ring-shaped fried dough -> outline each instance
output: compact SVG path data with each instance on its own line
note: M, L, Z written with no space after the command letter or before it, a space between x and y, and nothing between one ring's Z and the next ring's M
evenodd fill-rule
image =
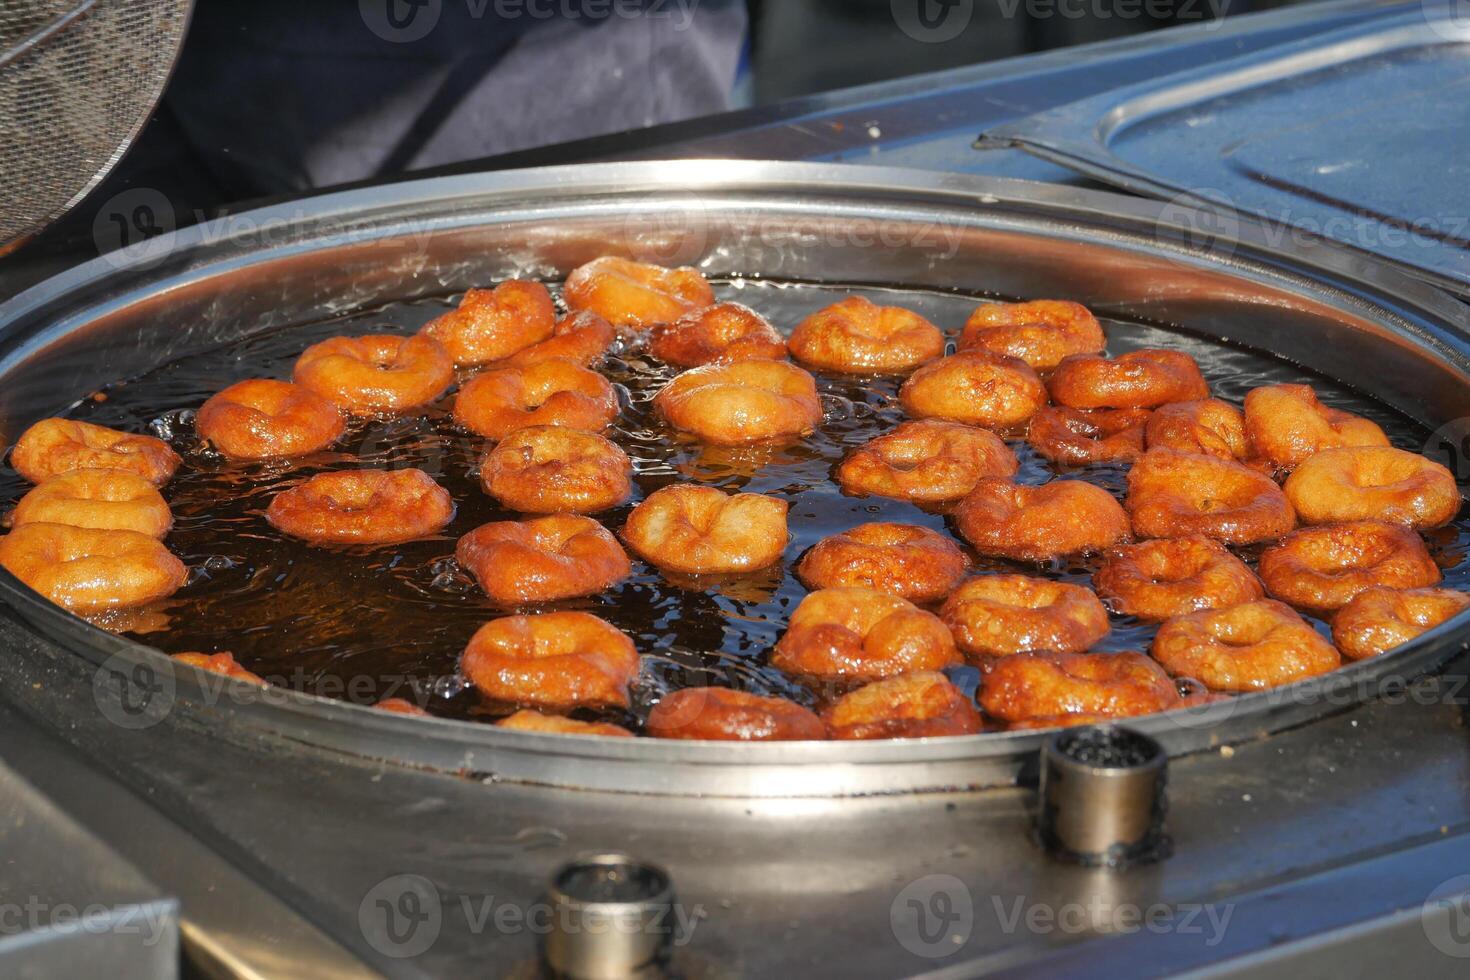
M1205 536L1155 539L1121 546L1106 555L1092 578L1097 591L1118 613L1149 621L1159 621L1204 610L1227 607L1262 599L1265 593L1261 583L1254 573L1222 544Z
M906 422L849 453L837 467L836 478L845 493L858 496L875 495L932 504L960 499L970 493L982 477L1011 478L1019 469L1018 460L1004 441L988 430L950 422L926 420Z
M273 379L250 379L232 385L208 399L197 413L195 425L197 434L227 458L252 460L301 456L327 448L341 436L345 428L345 421L334 403L303 386Z
M616 339L616 331L605 319L589 311L581 311L569 315L556 322L552 337L522 349L511 356L497 363L504 366L523 366L550 360L568 361L582 367L591 367L603 360Z
M1112 409L1082 410L1051 406L1040 409L1030 420L1027 441L1044 457L1056 463L1077 466L1099 463L1131 461L1143 452L1145 427L1152 413L1147 409Z
M667 694L651 710L645 724L646 732L654 738L688 740L761 741L826 740L826 727L814 712L785 698L762 696L729 688L681 688Z
M917 369L900 388L899 400L906 413L915 418L932 418L1003 430L1026 424L1047 402L1046 389L1036 372L1022 360L994 354L984 350L971 350L932 361Z
M157 486L167 483L179 465L180 457L165 443L155 437L125 433L94 424L64 418L47 418L34 424L24 432L12 450L10 463L22 477L33 483L40 483L54 476L80 469L118 469L136 473Z
M1422 456L1389 447L1363 446L1319 451L1302 461L1285 483L1285 492L1303 523L1314 524L1373 521L1406 525L1418 529L1430 529L1450 523L1463 505L1454 475L1444 466Z
M1344 606L1359 593L1375 585L1405 589L1433 586L1441 580L1441 573L1418 534L1403 526L1370 522L1304 527L1263 552L1258 564L1259 574L1269 594L1295 607L1321 615Z
M1153 656L1171 675L1196 679L1213 691L1242 692L1273 688L1329 672L1342 664L1338 651L1287 605L1272 600L1262 600L1226 608L1209 610L1170 619L1161 625L1152 645Z
M1142 654L1132 651L1115 653L1021 654L998 659L985 676L979 701L987 714L1014 724L1031 719L1043 719L1060 724L1066 716L1131 717L1155 713L1179 706L1178 688L1158 663Z
M318 474L303 483L275 495L266 511L267 522L284 533L314 544L381 545L401 543L430 536L442 530L454 517L455 505L448 492L421 470L358 470Z
M12 516L12 525L16 527L31 523L49 523L104 530L129 530L161 539L172 527L173 519L167 503L152 483L135 473L121 470L84 469L71 471L51 478L33 488L18 502Z
M1389 446L1389 440L1378 425L1359 416L1323 405L1312 387L1304 384L1282 384L1255 388L1247 393L1244 402L1244 422L1247 435L1255 452L1276 469L1286 471L1293 469L1310 456L1323 450L1357 446Z
M617 737L633 737L633 733L623 727L609 723L580 721L556 715L550 715L529 709L524 709L494 723L497 727L513 730L562 735Z
M1067 356L1101 352L1105 346L1104 332L1096 317L1083 305L1071 302L1052 300L1036 300L1022 303L989 303L980 305L970 316L961 334L958 345L960 351L980 349L1023 360L1037 371L1051 371Z
M897 523L875 522L861 525L821 540L803 556L796 569L797 577L812 590L859 587L896 595L915 603L928 603L944 598L964 577L968 562L962 549L947 536L921 526Z
M798 677L845 682L868 682L899 674L940 668L960 662L950 632L937 617L896 596L862 588L835 588L809 593L792 614L786 631L772 652L771 665Z
M1025 486L990 477L980 479L973 491L957 504L952 514L959 532L980 554L1026 561L1041 561L1056 557L1100 551L1129 537L1129 519L1115 499L1104 489L1082 481L1056 480L1040 486Z
M566 361L546 360L537 363L491 369L475 377L462 387L455 400L453 413L457 422L474 432L492 439L502 439L514 431L533 426L560 426L596 432L610 424L620 411L618 397L612 385L600 374Z
M474 575L488 597L501 606L516 606L598 594L631 575L631 562L613 535L590 518L571 515L557 515L520 522L491 522L461 537L456 546L456 561Z
M1331 620L1333 641L1345 659L1359 660L1377 656L1409 642L1449 620L1470 607L1470 594L1452 589L1428 588L1401 590L1374 586L1360 593L1338 611Z
M1095 594L1083 586L1021 575L983 575L964 582L945 603L940 612L941 620L949 627L959 648L969 656L1005 656L1026 653L1074 653L1088 650L1110 632L1107 612Z
M16 528L0 539L0 563L21 581L54 603L82 616L136 607L170 596L186 583L187 570L182 562L151 536L127 530L105 530L33 522Z
M696 367L710 363L729 363L747 360L784 360L787 355L787 342L766 319L748 307L738 303L726 302L687 313L670 323L657 325L650 331L649 352L656 358L682 368Z
M788 542L787 501L754 493L729 494L712 487L683 484L663 487L638 504L630 514L621 534L632 551L658 567L686 574L735 574L766 568L779 561Z
M808 316L792 332L789 343L792 356L806 366L823 371L856 374L902 374L943 355L946 342L940 329L919 314L897 307L880 306L861 296L852 296Z
M1047 386L1052 399L1058 404L1073 408L1086 409L1154 408L1168 403L1209 398L1208 386L1193 358L1184 352L1161 349L1142 349L1110 359L1098 354L1080 354L1065 358L1051 375Z
M640 328L673 321L689 311L708 307L716 303L713 291L703 275L696 269L685 267L671 269L607 255L576 268L567 278L563 288L563 297L572 311L591 310L616 326Z
M255 684L264 685L268 683L264 678L240 665L232 653L226 651L213 654L207 654L199 652L188 652L171 655L173 661L191 666L219 675Z
M786 439L810 434L822 420L822 409L813 377L801 368L783 361L756 360L724 364L710 364L682 372L655 396L654 406L660 415L676 428L689 433L706 442L718 445L742 445Z
M494 701L566 709L577 707L628 707L630 685L638 672L641 660L631 638L609 623L589 613L568 611L500 618L485 624L473 635L461 658L461 670L480 693Z
M1166 404L1156 409L1150 417L1145 428L1145 442L1148 449L1162 448L1244 462L1251 458L1251 446L1245 430L1244 418L1240 410L1220 399L1210 398Z
M1296 522L1294 510L1281 488L1265 474L1240 463L1214 456L1156 448L1139 457L1129 472L1126 505L1135 532L1141 537L1177 537L1201 535L1230 544L1245 544L1278 538L1292 530Z
M529 514L594 513L620 505L631 496L631 461L621 448L598 434L557 426L534 426L515 431L501 441L487 457L480 472L485 491L509 509Z
M358 337L335 336L307 348L296 361L292 380L356 416L404 414L432 403L448 389L454 380L454 363L441 343L429 336L366 335Z
M556 310L550 293L542 283L523 280L508 280L491 289L469 289L456 309L445 313L425 325L420 332L442 344L456 365L478 366L508 358L551 337L556 323Z
M879 680L846 694L827 707L821 714L831 738L845 740L944 737L972 734L982 731L983 723L973 702L951 683L944 674L936 671L923 671Z

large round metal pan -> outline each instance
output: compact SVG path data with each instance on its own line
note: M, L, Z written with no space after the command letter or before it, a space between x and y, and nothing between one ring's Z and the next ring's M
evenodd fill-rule
M110 382L250 333L391 300L448 293L514 275L553 278L605 252L700 265L711 275L739 274L853 284L886 284L1074 299L1109 313L1171 323L1284 356L1369 393L1432 428L1470 417L1470 350L1465 309L1434 290L1361 256L1245 222L1217 237L1188 209L1084 190L978 177L807 164L694 161L598 165L436 179L328 195L241 214L146 243L136 254L116 253L69 271L0 306L0 439L9 444L25 425ZM1024 771L1043 735L1024 733L892 742L743 744L576 738L511 732L481 724L407 718L280 690L267 692L223 682L72 618L0 571L0 597L43 637L52 663L95 674L96 709L136 724L173 725L186 738L284 739L350 754L498 779L637 793L790 796L881 793L1010 784ZM1463 616L1397 652L1291 687L1134 722L1177 754L1265 735L1371 698L1443 663L1465 640Z

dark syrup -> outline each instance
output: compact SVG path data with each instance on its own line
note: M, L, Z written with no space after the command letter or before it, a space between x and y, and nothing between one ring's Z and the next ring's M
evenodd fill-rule
M397 304L252 336L229 346L177 360L80 401L66 414L98 424L159 435L183 454L185 463L164 492L177 522L165 543L192 568L187 586L143 619L155 625L136 637L168 653L232 651L244 666L283 686L366 705L391 696L410 698L437 716L492 721L514 708L485 702L457 673L459 654L479 625L509 611L492 605L453 557L455 539L483 523L515 518L484 493L476 476L487 442L456 428L449 415L452 394L418 417L354 423L336 449L293 461L233 464L199 444L192 414L211 394L250 376L289 378L296 355L312 343L337 334L410 333L454 303L446 298ZM635 467L635 493L628 505L594 516L611 530L620 528L633 504L665 485L682 480L787 499L792 540L781 567L746 577L716 581L673 580L635 559L633 577L600 596L519 610L582 609L603 617L631 635L644 657L630 712L577 712L576 717L638 726L650 706L671 689L694 685L733 686L814 704L817 696L767 664L768 653L806 591L791 572L798 557L821 538L867 521L901 521L944 530L944 517L896 500L844 497L830 478L844 453L903 421L895 399L899 380L817 376L827 418L817 434L779 448L721 449L696 445L655 418L649 402L675 371L633 348L619 347L602 369L620 390L626 409L608 435L626 450ZM309 547L272 529L262 515L273 494L318 472L358 467L422 467L450 491L459 508L452 524L437 538L382 549ZM1371 399L1272 356L1160 327L1106 319L1110 354L1156 345L1184 350L1197 359L1217 396L1238 403L1252 386L1293 381L1310 381L1328 404L1370 417L1403 449L1422 451L1430 435L1425 428ZM721 297L744 301L787 332L801 317L851 292L916 310L955 335L975 303L975 297L915 290L834 287L746 280L716 284ZM1065 470L1040 459L1021 439L1012 439L1023 483L1040 483L1060 475L1093 482L1122 497L1125 467L1108 465ZM1464 555L1470 521L1465 515L1430 539L1450 586L1470 586ZM1093 567L1084 561L1031 567L976 557L976 570L1023 571L1088 584ZM1116 616L1100 650L1147 650L1154 627ZM15 501L28 488L10 468L0 469L0 500ZM980 680L974 667L949 672L971 694Z

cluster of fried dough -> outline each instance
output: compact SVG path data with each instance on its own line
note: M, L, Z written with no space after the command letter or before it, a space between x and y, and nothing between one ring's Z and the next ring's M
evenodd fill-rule
M833 475L846 493L894 498L945 514L968 547L935 529L883 520L825 537L794 566L810 594L795 607L768 661L808 691L807 704L725 688L678 689L659 697L643 727L654 738L739 740L916 738L1059 726L1160 712L1309 678L1409 641L1470 606L1470 596L1445 589L1421 534L1452 521L1462 504L1454 476L1433 461L1393 448L1375 423L1324 405L1308 385L1275 385L1248 392L1242 409L1213 396L1196 362L1184 351L1143 348L1109 358L1100 322L1081 304L1051 300L979 306L947 355L943 330L917 313L855 296L809 314L786 339L755 310L716 299L700 272L603 257L573 271L562 291L567 317L541 283L514 280L470 293L414 336L332 337L305 350L290 381L249 379L214 395L197 414L197 434L218 452L239 461L311 456L340 440L351 418L424 412L460 381L452 413L462 427L491 441L479 474L486 492L522 518L485 524L459 537L454 556L507 615L487 622L466 644L460 669L514 731L627 737L627 727L566 717L573 712L629 709L640 686L640 656L629 636L589 612L525 609L602 593L632 574L630 553L671 576L740 576L779 565L790 546L787 499L676 482L637 502L616 535L592 517L632 497L630 457L602 433L622 411L616 390L594 367L619 336L680 370L652 400L655 412L683 437L724 447L804 439L824 422L814 371L842 375L906 374L896 401L910 419L847 454ZM26 432L11 459L38 486L17 505L0 563L55 601L83 613L148 603L180 587L185 569L157 543L172 521L158 490L180 460L160 441L52 418ZM438 535L456 514L450 495L421 470L319 471L276 495L265 516L280 531L318 545L382 545ZM1125 500L1084 479L1022 480L1008 437L1024 437L1053 467L1127 466ZM1101 652L1112 614L1160 625L1149 652ZM1092 565L1092 586L1027 572L1080 557ZM181 655L183 662L258 682L227 653ZM944 671L968 661L982 669L978 693L965 694ZM422 707L395 697L377 706L397 714L424 715ZM1021 566L972 576L976 558ZM1301 615L1332 618L1333 644ZM1256 571L1231 547L1261 547Z

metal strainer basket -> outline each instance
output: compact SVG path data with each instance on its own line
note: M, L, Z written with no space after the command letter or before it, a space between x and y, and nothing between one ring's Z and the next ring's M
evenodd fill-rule
M34 233L66 211L95 187L119 160L156 105L177 56L189 20L190 0L0 0L0 250Z

